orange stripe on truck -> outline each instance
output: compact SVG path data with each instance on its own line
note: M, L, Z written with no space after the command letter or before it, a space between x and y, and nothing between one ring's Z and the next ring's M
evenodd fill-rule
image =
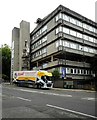
M37 79L34 77L19 77L16 79L21 80L30 80L35 81Z

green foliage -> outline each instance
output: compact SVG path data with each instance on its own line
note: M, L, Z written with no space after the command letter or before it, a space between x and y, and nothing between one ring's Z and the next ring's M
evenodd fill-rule
M55 79L60 78L60 74L58 70L56 68L52 73L54 78L57 78Z
M4 44L2 47L1 49L0 47L0 52L2 52L2 73L4 78L9 79L10 79L10 75L11 61L11 51L8 45Z
M9 77L7 75L3 74L2 75L2 79L5 79L3 80L8 81L9 79Z

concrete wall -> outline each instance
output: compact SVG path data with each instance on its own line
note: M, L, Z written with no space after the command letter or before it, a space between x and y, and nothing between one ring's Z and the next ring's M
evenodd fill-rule
M27 40L28 44L29 47L30 45L30 23L25 21L21 21L20 26L20 34L19 47L19 70L22 70L22 66L23 62L22 64L22 58L23 50L25 47L25 40Z
M56 24L55 21L55 16L54 18L50 20L47 24L47 31L49 31L53 28L54 28Z
M12 43L14 48L12 48L13 54L14 55L12 59L14 64L13 65L13 71L19 70L19 37L20 33L19 35L20 29L18 28L14 28L12 31Z
M57 49L55 45L56 45L55 42L51 44L47 47L47 55L49 55L53 53L57 52Z
M20 29L18 28L14 27L12 31L12 43L11 56L11 79L12 81L13 71L18 71L19 69L19 43Z

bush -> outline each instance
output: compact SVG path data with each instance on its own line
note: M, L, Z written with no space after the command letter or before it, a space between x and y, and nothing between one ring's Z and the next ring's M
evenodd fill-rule
M9 77L7 75L3 74L2 75L2 79L4 79L4 81L9 81Z
M60 74L58 70L56 68L52 73L53 77L56 79L60 78Z

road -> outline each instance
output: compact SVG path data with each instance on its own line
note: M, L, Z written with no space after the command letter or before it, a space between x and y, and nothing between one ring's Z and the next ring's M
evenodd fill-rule
M56 120L60 118L82 118L82 119L86 118L91 120L92 119L97 119L97 114L96 116L95 109L96 105L95 104L97 101L97 100L95 97L97 93L93 92L80 91L60 90L55 89L51 90L42 90L30 88L18 87L11 85L2 85L2 95L1 93L2 101L2 118L56 118Z

